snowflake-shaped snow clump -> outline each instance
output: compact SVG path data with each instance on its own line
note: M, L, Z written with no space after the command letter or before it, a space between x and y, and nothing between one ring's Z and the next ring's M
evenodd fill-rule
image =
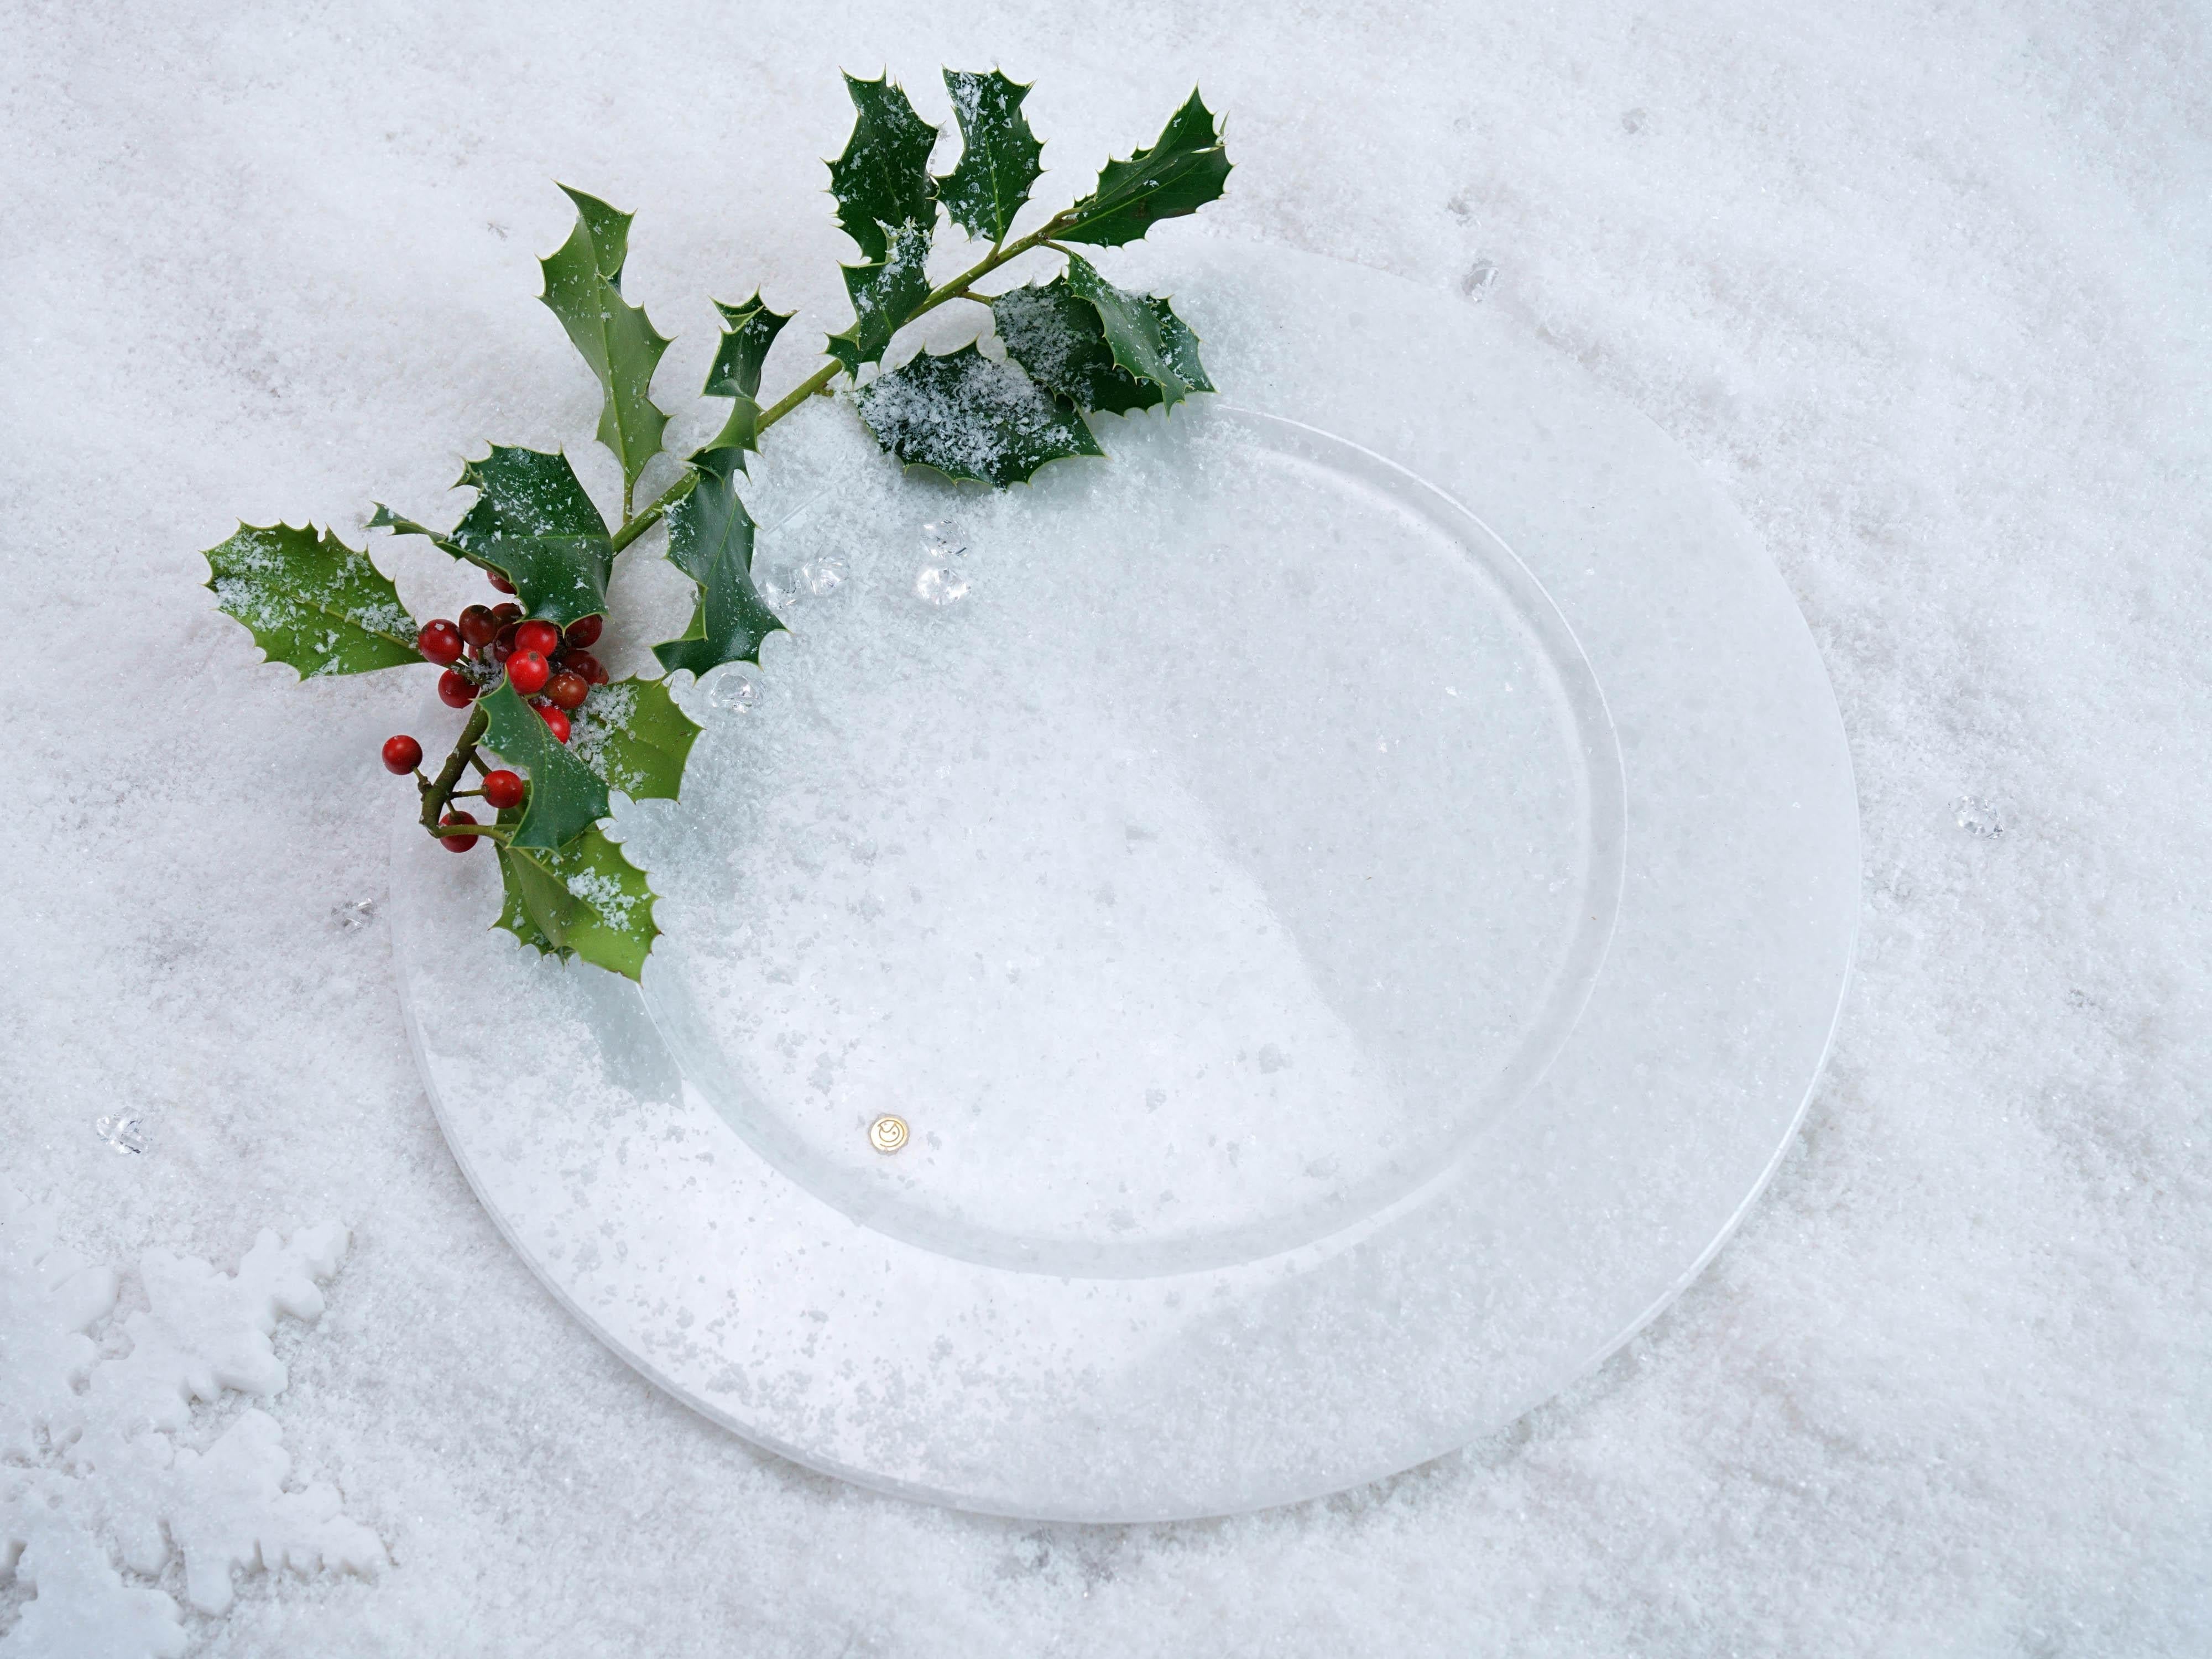
M158 1583L177 1559L185 1599L200 1613L219 1616L232 1605L234 1570L376 1572L389 1559L377 1534L342 1515L340 1493L326 1483L287 1491L290 1464L277 1421L258 1408L245 1407L204 1451L177 1444L197 1405L216 1405L230 1391L271 1399L289 1381L270 1340L280 1314L313 1322L324 1310L319 1282L334 1274L349 1239L335 1223L300 1229L285 1239L264 1231L231 1275L162 1249L148 1251L138 1266L147 1305L119 1322L128 1351L107 1355L93 1334L107 1334L120 1284L112 1269L84 1262L56 1245L52 1216L0 1182L0 1577L32 1593L14 1626L0 1637L0 1659L174 1659L188 1639L175 1599Z

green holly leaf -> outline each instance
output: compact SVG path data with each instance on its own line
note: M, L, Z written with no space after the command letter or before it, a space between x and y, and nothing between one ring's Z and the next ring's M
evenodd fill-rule
M605 586L614 557L609 531L563 453L493 446L484 460L466 463L458 485L476 489L479 497L442 544L484 568L497 570L513 586L526 615L562 626L605 610Z
M1096 310L1104 339L1118 368L1156 388L1162 401L1170 407L1186 398L1190 388L1170 364L1158 314L1144 298L1124 291L1103 278L1085 258L1070 252L1066 276L1071 292Z
M600 199L567 186L559 186L578 209L582 225L591 240L594 264L600 276L618 289L627 252L627 240L635 216L615 209Z
M880 263L842 267L856 319L848 329L828 337L827 349L855 377L862 363L879 361L898 327L912 317L931 291L926 269L932 234L928 225L908 222L894 232L887 257Z
M631 678L593 687L586 701L571 716L572 732L568 750L611 790L618 790L637 799L678 797L690 749L702 728L677 706L665 680Z
M292 665L302 678L365 672L423 660L415 641L418 626L398 599L393 583L380 574L365 553L353 550L329 532L283 525L258 527L242 525L231 538L204 553L212 574L205 586L215 593L220 609L247 627L267 659Z
M701 677L720 664L735 661L757 662L761 641L783 626L757 592L750 576L755 526L738 496L728 470L715 468L714 453L698 461L691 489L667 509L668 559L693 579L700 592L685 635L653 647L665 671L686 669Z
M1214 118L1195 91L1170 121L1152 147L1139 150L1127 161L1111 161L1102 169L1095 191L1059 216L1065 228L1056 232L1058 240L1116 246L1140 238L1159 220L1191 214L1222 195L1231 167Z
M1118 413L1155 406L1164 400L1163 384L1137 376L1121 365L1109 341L1099 306L1076 293L1065 275L1044 285L1018 287L998 296L992 303L995 330L1011 356L1036 381L1077 409ZM1160 339L1159 357L1169 375L1188 391L1213 391L1199 360L1197 337L1160 297L1121 295L1148 312Z
M1015 82L996 70L982 75L945 70L944 77L963 139L963 156L952 173L937 179L939 196L953 220L974 237L997 244L1004 240L1041 171L1041 148L1019 108L1030 86Z
M717 301L716 307L726 325L703 391L706 396L757 396L765 357L777 336L793 313L776 313L765 306L757 292L747 301L733 306Z
M503 886L503 903L494 925L514 933L520 942L544 954L556 955L564 961L575 955L573 950L556 945L532 917L517 877L518 862L528 854L511 854L495 842ZM520 809L507 809L499 813L498 822L508 824L520 817Z
M574 956L636 981L659 932L652 915L655 898L644 873L629 861L620 847L595 825L558 849L532 850L509 843L498 849L507 899L497 923L540 951Z
M542 296L602 385L605 399L597 436L615 455L623 469L626 489L634 484L647 461L660 450L667 417L649 398L650 382L669 341L654 330L643 310L623 301L618 285L631 216L573 190L566 191L579 208L578 223L557 252L541 261L545 286Z
M1002 487L1028 479L1044 464L1060 459L1103 454L1086 424L1015 366L986 359L973 343L943 356L922 353L896 370L879 375L855 395L859 412L881 445L905 464L929 465L949 477L971 479Z
M793 313L776 313L764 307L758 294L739 307L714 302L728 326L722 334L714 362L702 389L704 395L732 398L732 410L720 433L699 452L732 451L741 469L744 451L757 450L758 393L763 361L773 342Z
M856 111L855 123L843 154L829 164L839 222L872 264L884 262L897 228L911 223L933 229L935 184L927 167L939 130L920 119L902 89L883 77L866 82L846 75L847 88Z
M524 769L531 787L509 845L548 851L562 846L609 813L608 789L602 778L556 738L536 711L504 679L477 702L488 719L484 743L510 765Z

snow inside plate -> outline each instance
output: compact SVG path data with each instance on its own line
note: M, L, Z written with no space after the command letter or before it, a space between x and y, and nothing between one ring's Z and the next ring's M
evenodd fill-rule
M1491 313L1334 261L1182 235L1133 260L1200 328L1221 398L1099 426L1109 463L1063 463L1005 495L897 472L838 406L813 404L778 430L752 485L762 578L792 635L682 694L704 725L681 801L624 806L617 827L664 897L645 988L529 957L501 933L457 951L452 919L491 910L496 872L402 832L395 857L400 959L426 1075L457 1156L525 1257L614 1348L690 1404L799 1462L897 1492L1021 1516L1127 1520L1224 1512L1318 1494L1411 1465L1497 1427L1583 1370L1675 1294L1735 1222L1785 1145L1826 1046L1854 935L1856 808L1834 705L1802 619L1749 533L1681 455ZM497 1080L522 1053L575 1088L521 1105ZM886 1154L869 1131L889 1113L909 1137Z
M894 1236L974 1261L1116 1277L1233 1263L1323 1238L1397 1201L1448 1164L1542 1072L1586 998L1619 898L1622 811L1619 753L1596 684L1558 612L1506 550L1450 501L1359 449L1288 422L1204 404L1174 418L1103 422L1114 465L1056 468L1031 489L988 497L900 477L847 416L826 409L792 439L821 463L763 564L794 635L770 650L752 699L708 696L681 807L633 836L665 899L645 1000L687 1076L762 1154L827 1202ZM897 1114L913 1138L895 1159L873 1150L870 1124ZM842 580L817 596L798 572L835 568ZM759 491L771 522L787 504L770 474Z

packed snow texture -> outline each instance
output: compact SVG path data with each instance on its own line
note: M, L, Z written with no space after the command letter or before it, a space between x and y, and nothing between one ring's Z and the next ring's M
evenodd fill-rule
M222 1414L234 1394L271 1401L285 1390L289 1370L271 1343L280 1315L313 1322L325 1310L319 1283L335 1273L348 1236L335 1224L298 1229L285 1239L264 1230L232 1274L158 1248L145 1252L128 1286L109 1268L84 1261L55 1242L52 1215L0 1181L0 1567L12 1566L17 1617L0 1641L0 1659L144 1659L185 1653L189 1641L172 1589L198 1614L222 1615L234 1605L234 1570L374 1572L388 1560L378 1534L342 1514L338 1489L325 1481L287 1491L292 1465L277 1419L251 1405ZM118 1289L144 1305L118 1315Z
M1048 7L160 8L15 7L0 23L11 186L4 553L16 617L0 1130L15 1182L54 1207L62 1247L92 1262L234 1250L272 1214L343 1214L355 1242L317 1339L290 1349L280 1415L295 1479L334 1486L394 1563L378 1576L242 1577L228 1616L185 1626L207 1654L2200 1654L2212 1647L2212 1155L2204 824L2212 820L2204 551L2212 537L2212 46L2201 8L2142 6L1528 8L1477 0L1325 12L1136 3L1105 17ZM619 483L591 441L599 394L533 295L572 215L556 178L641 211L624 289L674 334L662 385L686 393L711 360L714 295L805 306L768 368L771 394L799 377L810 335L845 324L821 166L849 118L836 70L892 68L941 120L934 67L999 63L1027 81L1054 204L1153 133L1194 82L1230 123L1228 228L1370 263L1498 308L1650 416L1730 491L1766 540L1820 641L1852 739L1866 830L1866 909L1854 990L1801 1142L1740 1234L1678 1306L1584 1383L1490 1443L1344 1498L1221 1523L1085 1530L981 1520L867 1494L764 1457L653 1391L549 1299L477 1206L439 1139L402 1030L381 915L390 791L374 749L421 708L416 674L297 684L214 608L198 555L244 520L360 526L373 499L430 505L486 441L567 446L603 503ZM9 1641L86 1651L38 1609L106 1593L125 1542L62 1533L24 1551L0 1604ZM428 548L374 544L412 607L440 615L481 591ZM617 602L682 625L682 584L630 557ZM165 1591L141 1589L123 1613L160 1652ZM94 1124L135 1114L144 1152L121 1157ZM698 442L720 407L685 404L671 447ZM642 666L640 627L606 654L617 675ZM51 1323L41 1376L82 1354Z

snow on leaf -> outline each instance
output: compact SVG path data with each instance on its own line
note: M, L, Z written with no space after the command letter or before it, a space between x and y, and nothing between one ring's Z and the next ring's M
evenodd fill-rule
M1183 400L1194 387L1178 373L1162 326L1159 302L1123 290L1105 279L1081 256L1070 252L1065 277L1072 292L1095 309L1115 364L1127 374L1155 388L1160 399L1170 406Z
M909 221L895 229L886 258L878 263L841 267L855 315L848 328L829 337L826 349L855 376L862 364L878 361L899 327L911 318L931 291L926 267L931 244L932 225Z
M1020 106L1031 87L1014 82L997 70L983 74L947 70L943 73L963 139L963 155L953 173L937 180L940 197L951 217L972 236L995 243L1002 242L1040 173L1041 144L1030 131Z
M1103 454L1079 414L1066 410L1013 364L993 362L971 344L942 356L919 355L897 370L880 375L855 394L858 410L880 444L906 465L927 465L951 477L976 480L1000 487L1025 480L1051 459Z
M1143 378L1121 360L1105 327L1104 309L1091 294L1079 293L1070 279L1078 258L1071 258L1070 271L1044 284L1014 288L999 295L993 303L994 325L1011 356L1039 383L1077 409L1117 413L1158 405L1170 382L1183 391L1213 391L1199 360L1197 337L1161 297L1133 295L1111 289L1117 300L1147 311L1157 336L1157 378ZM1123 315L1131 326L1141 331L1143 324ZM1112 288L1097 278L1098 289Z
M510 900L537 932L534 939L515 926L509 929L542 951L573 951L598 966L636 980L659 931L653 920L653 895L643 872L629 863L622 848L595 826L556 852L501 847L500 857Z
M234 536L204 553L219 608L247 627L269 660L292 665L303 678L362 672L422 661L415 642L417 629L391 583L363 553L352 550L329 532L280 525L264 527L241 525Z
M586 702L573 714L570 750L611 790L619 790L636 799L678 797L688 752L702 729L675 704L665 680L629 678L592 688Z
M831 192L838 205L838 222L872 264L885 259L890 233L911 222L922 227L925 238L935 223L934 182L927 168L939 130L919 118L902 90L884 76L866 82L846 75L846 84L857 116L845 150L830 164Z

